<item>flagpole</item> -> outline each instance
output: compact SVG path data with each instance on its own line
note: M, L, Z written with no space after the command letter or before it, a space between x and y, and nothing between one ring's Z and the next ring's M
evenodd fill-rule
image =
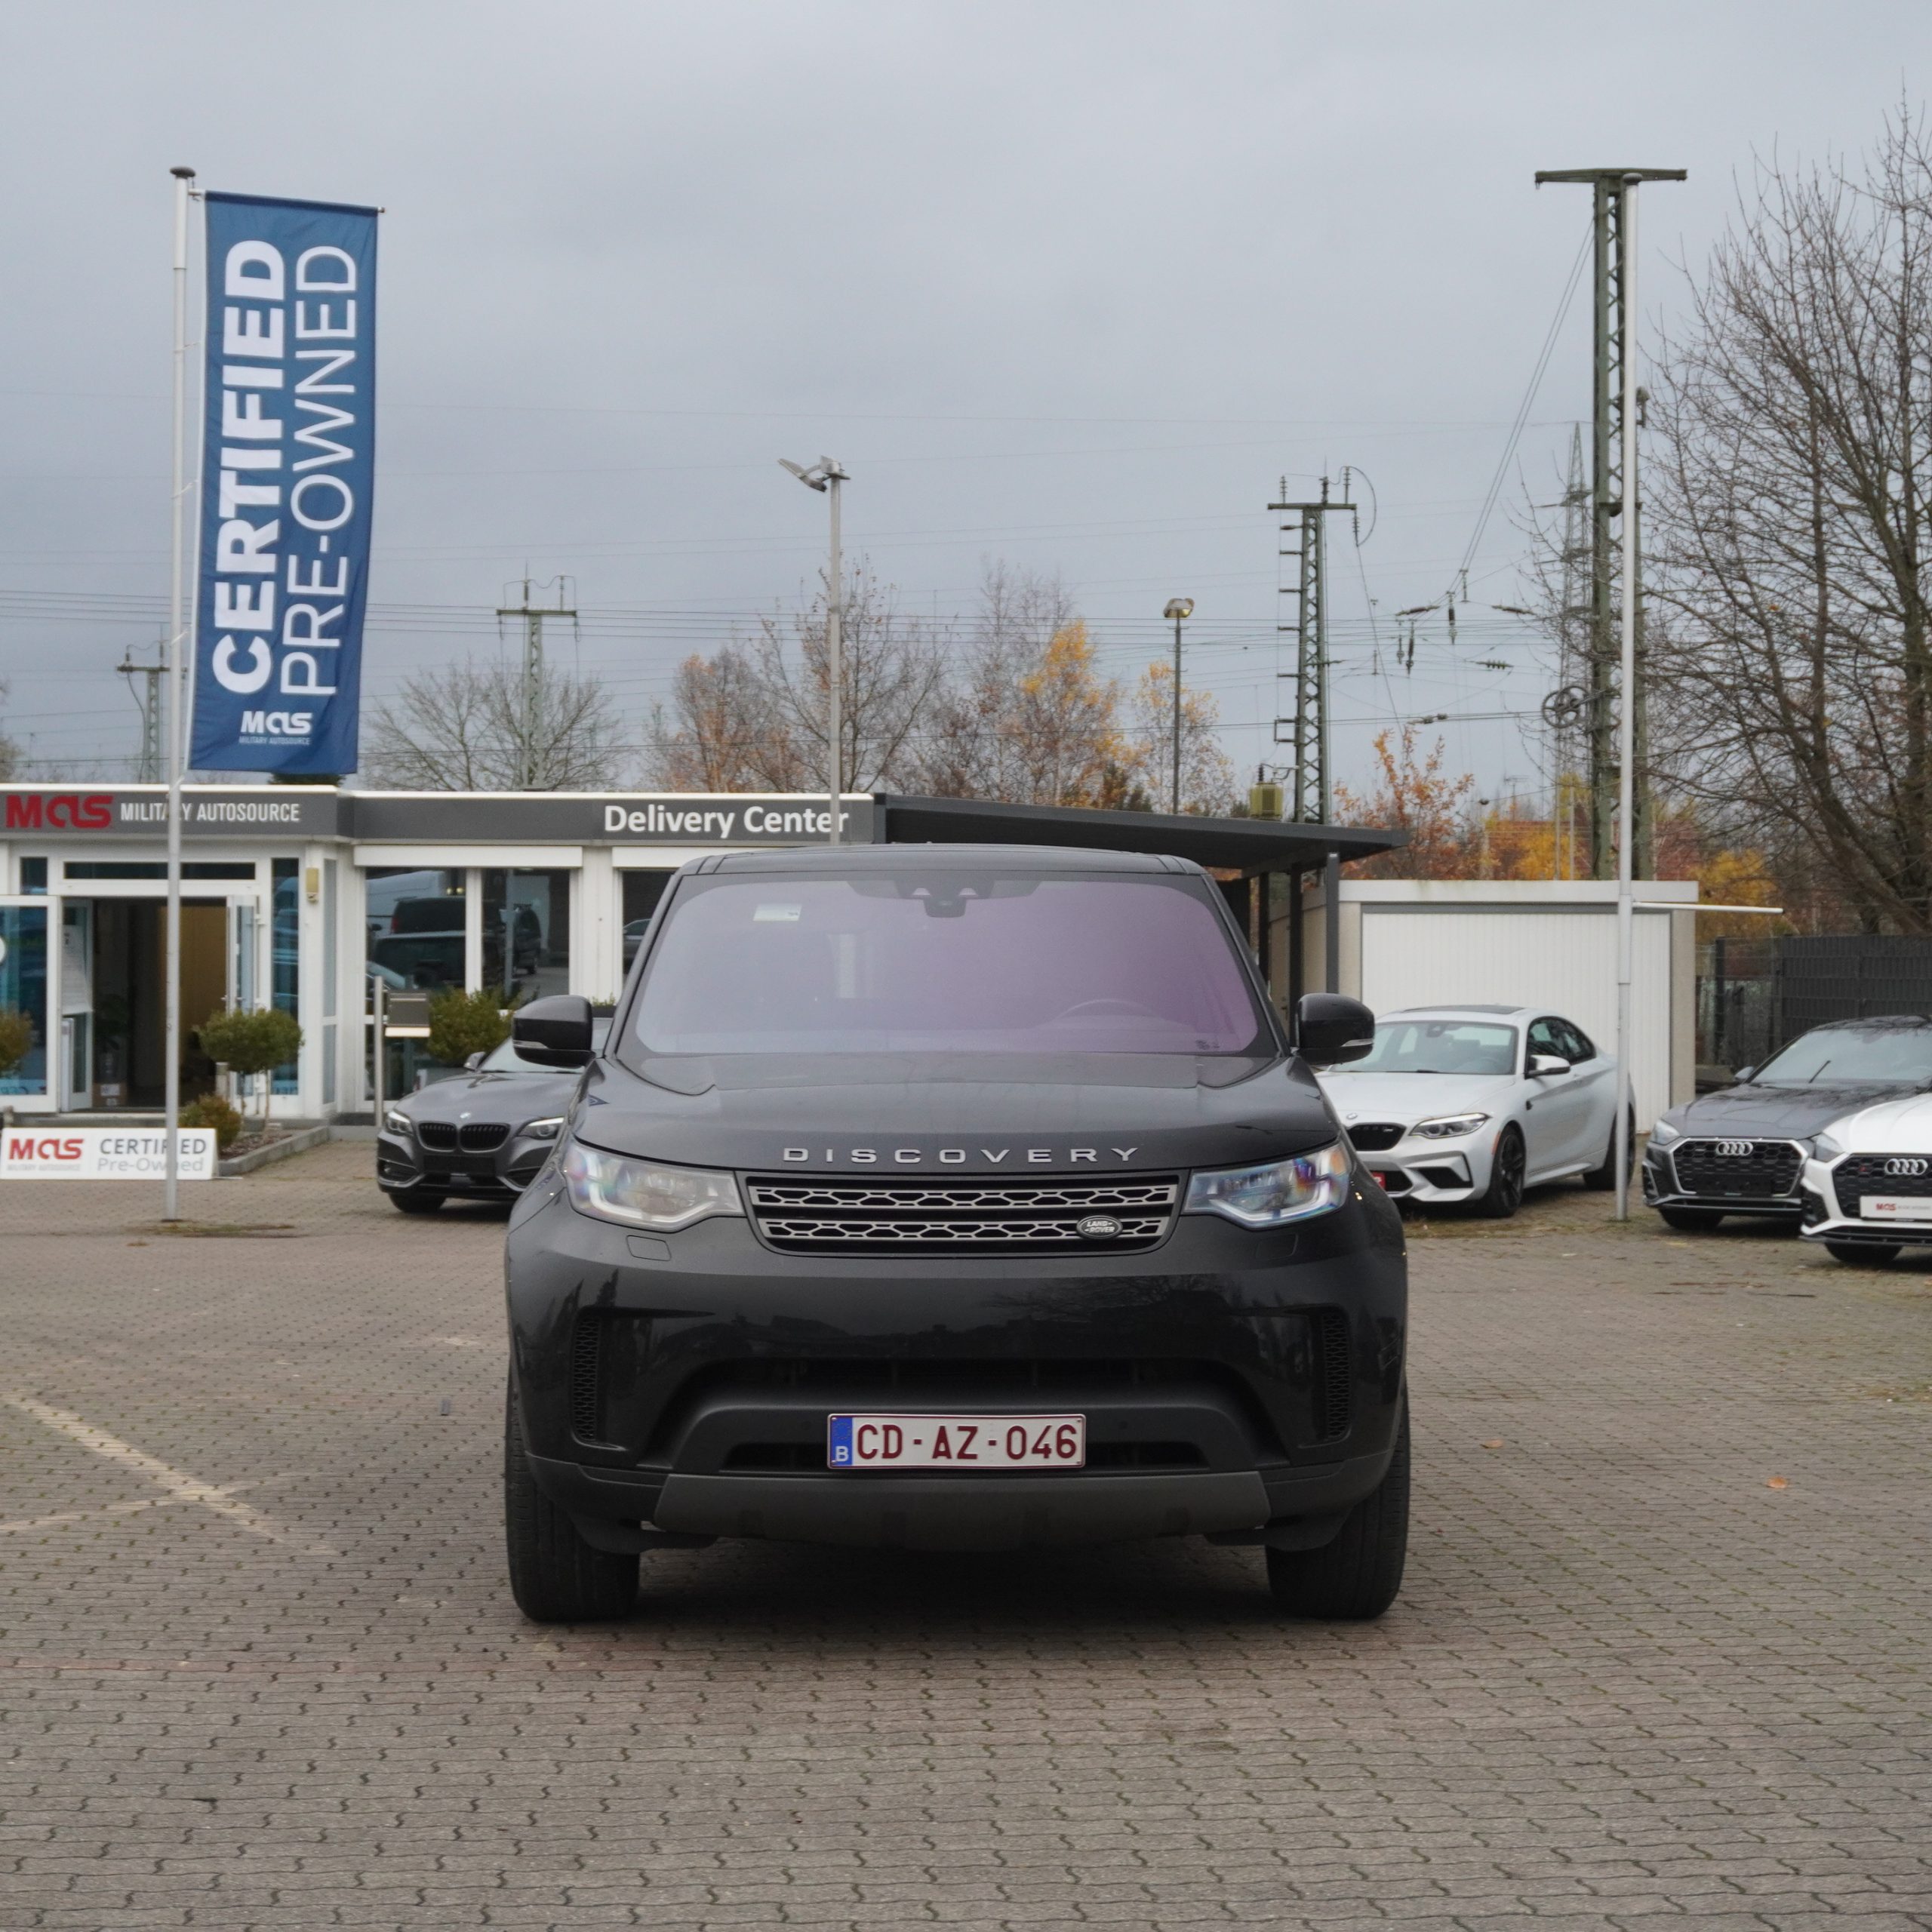
M186 432L187 286L189 197L195 170L177 166L171 171L175 182L174 266L173 471L170 641L166 663L165 725L168 751L167 891L165 921L165 1168L164 1222L179 1221L179 1131L181 1035L180 977L183 644L185 634Z

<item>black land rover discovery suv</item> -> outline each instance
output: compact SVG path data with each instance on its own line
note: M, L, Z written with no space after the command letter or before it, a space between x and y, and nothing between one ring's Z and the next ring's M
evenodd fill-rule
M1220 894L1198 867L1174 859L1028 848L890 846L705 857L673 879L598 1053L584 1001L546 998L516 1015L517 1050L528 1060L585 1069L555 1152L512 1211L506 1256L512 1358L505 1432L509 1575L518 1605L538 1620L611 1618L632 1606L641 1552L732 1536L973 1551L1191 1533L1264 1547L1274 1595L1293 1614L1354 1619L1380 1614L1400 1586L1409 1495L1404 1244L1398 1211L1361 1168L1308 1069L1367 1051L1373 1020L1356 1002L1312 995L1298 1011L1299 1053L1283 1035Z

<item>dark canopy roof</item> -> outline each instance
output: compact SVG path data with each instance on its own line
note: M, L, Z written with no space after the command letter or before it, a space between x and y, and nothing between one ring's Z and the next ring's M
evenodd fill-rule
M877 794L875 838L891 843L976 843L1083 848L1170 855L1211 867L1257 873L1319 867L1333 852L1344 863L1375 855L1408 843L1404 832L1272 820L1012 804L974 800L910 797Z

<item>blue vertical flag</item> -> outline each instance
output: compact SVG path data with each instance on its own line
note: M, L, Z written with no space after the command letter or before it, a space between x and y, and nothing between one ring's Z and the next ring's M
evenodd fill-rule
M361 650L371 525L377 210L321 203L211 193L205 196L208 273L202 501L191 764L198 769L336 775L357 768Z

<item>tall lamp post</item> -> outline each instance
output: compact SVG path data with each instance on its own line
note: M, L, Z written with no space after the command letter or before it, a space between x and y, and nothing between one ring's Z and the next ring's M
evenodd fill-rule
M1183 620L1192 615L1195 606L1192 598L1177 598L1169 601L1163 614L1174 626L1172 732L1172 766L1171 811L1177 815L1181 809L1182 728L1182 627Z
M840 485L849 477L836 460L823 456L810 469L780 458L780 465L813 490L829 494L830 526L826 642L827 647L829 843L840 844L842 795L841 697L842 694Z
M184 538L188 491L186 468L189 217L194 169L180 165L170 170L174 182L173 288L174 302L172 408L173 464L169 641L165 657L166 777L168 783L167 878L165 922L164 1222L172 1224L179 1220L179 1121L180 1118L181 865L184 648L189 627L185 611Z

